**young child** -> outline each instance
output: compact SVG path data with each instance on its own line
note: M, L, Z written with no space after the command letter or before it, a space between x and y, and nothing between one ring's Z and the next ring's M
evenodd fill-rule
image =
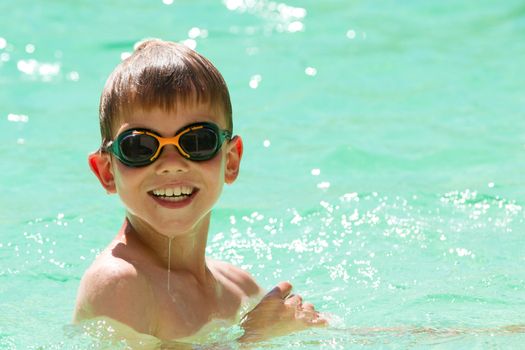
M228 263L206 258L205 251L212 209L219 197L224 183L232 184L238 176L243 150L241 137L232 135L232 109L228 90L222 76L207 59L183 45L157 40L150 40L140 44L131 56L118 65L107 81L102 93L100 105L101 148L89 156L89 165L107 193L117 193L126 209L124 223L115 238L86 271L80 284L74 316L74 323L92 319L107 321L113 333L128 339L152 336L156 339L195 342L218 325L239 325L245 330L239 341L245 342L256 341L327 323L310 303L303 303L300 296L291 294L291 285L284 281L263 297L262 289L248 273Z

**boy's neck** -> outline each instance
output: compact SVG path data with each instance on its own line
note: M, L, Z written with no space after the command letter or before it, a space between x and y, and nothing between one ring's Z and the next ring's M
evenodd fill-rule
M119 238L124 244L136 246L140 249L147 249L151 253L151 257L159 262L163 266L171 271L191 275L199 284L209 284L212 275L206 264L205 250L207 241L207 236L210 220L210 214L193 232L190 232L170 238L157 232L150 227L131 217L127 217L119 233Z

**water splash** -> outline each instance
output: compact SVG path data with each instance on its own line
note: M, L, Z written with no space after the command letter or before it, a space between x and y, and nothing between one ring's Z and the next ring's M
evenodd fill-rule
M291 33L303 31L304 29L304 25L303 21L307 14L307 12L305 8L291 6L284 3L280 3L272 1L262 0L224 0L224 4L228 10L243 13L248 13L262 18L266 20L270 30L274 30L278 32L287 32Z
M17 69L26 75L36 79L40 79L43 81L49 81L56 77L60 74L61 64L57 62L50 63L44 62L40 62L34 59L28 59L26 60L19 60L17 63Z

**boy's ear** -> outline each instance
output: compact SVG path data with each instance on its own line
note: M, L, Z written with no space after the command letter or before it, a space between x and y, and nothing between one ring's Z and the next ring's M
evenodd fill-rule
M236 136L231 139L228 151L227 158L225 173L225 181L228 185L234 182L238 176L240 167L240 164L243 152L243 145L242 140L240 136Z
M107 153L103 153L99 151L97 151L90 154L88 158L89 165L92 171L96 176L99 180L101 184L108 193L116 193L116 188L109 155Z

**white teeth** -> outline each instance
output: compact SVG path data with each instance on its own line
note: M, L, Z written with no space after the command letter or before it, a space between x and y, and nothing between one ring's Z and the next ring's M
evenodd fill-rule
M182 201L186 198L188 197L186 196L174 196L172 197L163 197L162 200L173 202L177 202Z
M190 195L195 190L191 187L187 186L175 186L177 187L173 187L161 188L153 190L153 194L156 196L163 197L178 197L185 196L183 197Z

